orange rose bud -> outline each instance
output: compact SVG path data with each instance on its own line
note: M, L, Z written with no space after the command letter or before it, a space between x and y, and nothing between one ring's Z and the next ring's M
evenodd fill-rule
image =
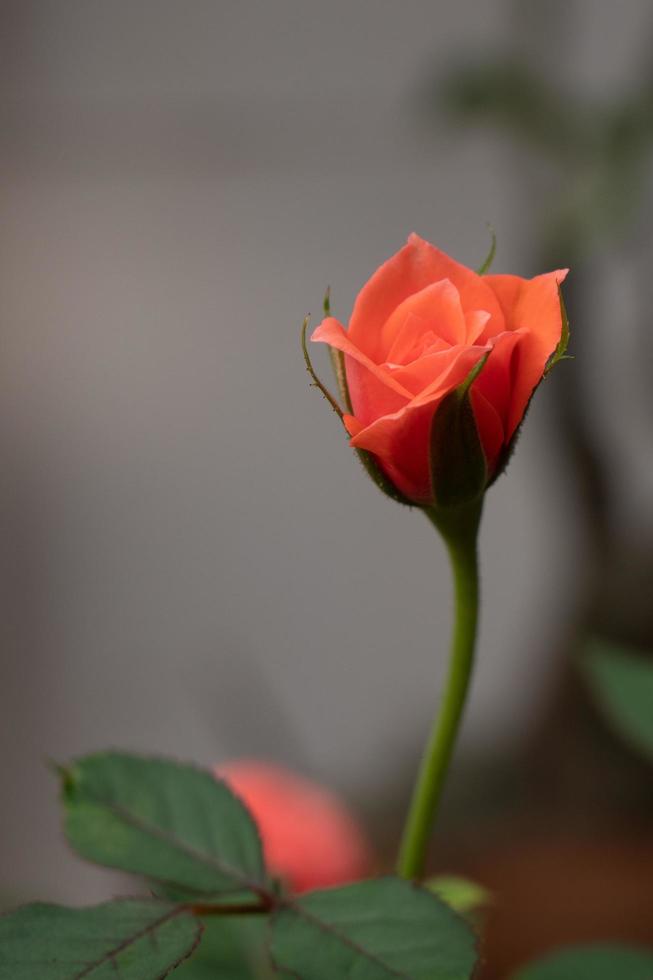
M568 330L559 290L568 270L557 270L528 280L509 275L481 275L455 261L413 233L404 247L375 272L357 296L348 329L328 315L313 333L311 340L327 343L336 354L340 386L348 411L343 417L352 447L360 452L368 468L376 469L383 489L407 503L430 508L448 508L478 498L503 469L532 394L553 362L565 353Z
M283 768L255 760L226 763L214 769L217 777L224 780L249 809L259 828L267 864L271 872L284 880L295 893L339 885L368 876L373 868L371 849L361 828L342 802L331 792Z

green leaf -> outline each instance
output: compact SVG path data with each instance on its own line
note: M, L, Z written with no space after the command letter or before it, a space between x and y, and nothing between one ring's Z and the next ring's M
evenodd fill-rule
M440 875L425 882L424 887L431 891L455 911L463 915L467 915L491 904L491 895L489 891L479 884L463 877L452 875Z
M466 980L470 977L476 960L474 935L468 925L450 909L425 889L398 878L382 878L310 894L283 905L272 917L271 952L275 966L305 980L334 980L341 977L354 977L358 980L385 980L398 977L413 980Z
M263 917L233 917L225 918L213 916L204 920L204 931L201 944L189 960L185 962L175 974L175 980L216 980L221 977L227 980L271 980L274 975L269 964L266 948L267 920Z
M0 980L136 980L161 980L179 965L193 950L199 941L202 928L198 920L183 908L155 901L122 900L84 909L74 909L44 904L27 905L0 918Z
M247 919L213 916L204 920L204 931L201 945L175 974L175 980L213 980L218 977L228 980L257 980L257 975L254 970L251 937L246 931L248 925L254 925L265 930L265 923ZM263 937L257 936L257 946L262 947Z
M479 361L461 384L442 400L434 416L431 428L430 443L431 478L436 507L441 508L455 507L481 497L487 483L487 464L478 431L470 396L471 386L482 370L490 355L488 351Z
M653 758L653 661L633 652L595 639L590 645L584 660L584 668L597 702L612 725L633 747Z
M261 844L257 828L249 813L229 788L206 771L162 759L150 759L119 753L103 753L82 758L68 768L61 791L65 810L65 831L71 846L82 856L96 863L125 870L171 886L171 892L187 890L195 896L222 893L259 893L266 883Z
M513 976L512 980L650 980L653 976L653 952L635 947L605 944L599 944L591 946L580 946L558 951L535 963L524 967Z

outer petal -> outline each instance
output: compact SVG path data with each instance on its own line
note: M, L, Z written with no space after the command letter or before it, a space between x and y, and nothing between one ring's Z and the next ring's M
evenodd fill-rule
M352 343L342 325L335 318L328 317L312 333L311 341L323 342L341 351L345 354L347 380L353 411L362 424L366 425L377 417L397 410L404 405L412 398L412 393L391 377L391 373L373 362Z
M483 277L495 294L503 310L508 330L524 330L524 336L516 348L512 367L513 375L512 394L507 421L506 440L511 438L522 419L532 392L543 376L548 357L554 352L561 335L562 325L558 286L566 277L568 270L557 270L529 280L507 275L492 275Z
M509 438L507 434L509 427L515 381L514 369L516 356L515 352L520 343L524 342L526 335L525 330L515 330L502 333L492 341L492 351L488 360L473 386L473 390L480 393L495 410L502 426L505 442Z
M419 504L432 503L432 490L429 460L429 442L432 419L441 400L459 384L463 381L482 355L484 349L463 347L458 350L457 355L449 370L428 390L422 393L399 411L379 418L352 437L350 444L356 448L367 449L375 455L384 470L395 485L405 496Z
M382 331L384 325L397 306L409 296L442 279L449 279L459 291L463 309L485 310L490 314L489 337L504 330L503 313L494 291L488 287L487 277L480 277L473 271L457 262L417 235L412 234L403 248L378 268L360 292L354 305L349 327L349 337L353 343L375 361L380 362L385 359L382 347Z
M488 472L490 476L494 473L505 439L504 426L495 408L477 388L479 378L471 387L471 397L476 424L487 463ZM481 374L485 372L485 366Z

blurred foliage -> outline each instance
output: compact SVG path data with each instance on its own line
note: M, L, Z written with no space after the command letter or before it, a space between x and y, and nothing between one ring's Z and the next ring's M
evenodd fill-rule
M268 928L267 921L250 917L233 917L228 919L213 917L204 919L204 931L199 949L175 973L175 980L215 980L219 977L228 980L267 980L275 975L267 962L266 943Z
M483 123L510 135L518 144L527 147L556 168L560 179L554 202L548 199L541 215L547 247L561 248L567 262L585 253L598 237L628 225L632 220L644 192L653 145L653 82L647 80L640 89L619 103L595 104L563 91L554 81L545 78L524 62L510 56L453 70L445 80L437 79L428 104L461 124Z
M540 961L524 968L514 976L512 980L650 980L653 975L653 951L618 945L598 944L594 946L569 948L552 954Z
M584 668L597 702L612 726L632 746L653 760L653 662L630 649L606 643L597 639L591 643L583 663Z
M455 875L440 875L425 881L425 886L435 894L455 911L466 917L475 919L475 914L492 903L492 895L485 887L470 879Z

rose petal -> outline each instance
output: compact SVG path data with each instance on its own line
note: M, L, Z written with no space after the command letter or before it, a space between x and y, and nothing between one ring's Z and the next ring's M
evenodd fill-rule
M418 358L412 363L396 369L392 372L394 379L407 389L412 391L414 396L426 395L428 397L433 390L442 387L448 388L448 372L459 364L459 359L462 353L469 357L470 370L490 347L489 344L473 346L460 345Z
M431 284L447 278L459 291L463 309L484 310L490 313L489 336L504 331L503 313L494 292L487 284L487 277L479 276L415 234L412 234L403 248L379 267L359 293L354 305L349 327L349 339L373 360L379 362L383 361L382 332L383 326L401 302Z
M430 331L450 345L457 345L465 342L466 326L458 290L447 278L428 286L404 300L393 312L383 326L381 340L381 349L388 352L384 360L402 364L415 358L414 350L419 347L421 339ZM417 356L422 352L418 349Z
M360 421L355 416L345 413L343 416L343 422L348 433L352 437L358 434L364 427Z
M367 424L380 414L396 411L412 398L412 394L393 378L391 372L375 364L352 343L342 325L332 317L325 319L312 334L311 340L315 342L324 342L345 354L345 367L349 391L353 412L362 424Z
M521 330L506 331L492 340L492 349L491 354L474 384L474 389L482 394L497 412L505 434L508 431L512 404L512 392L514 385L514 352L519 343L523 342L525 331Z
M513 385L507 425L506 438L511 438L522 419L532 392L541 379L548 359L555 349L561 337L562 323L558 287L565 279L568 270L558 270L527 280L516 276L496 275L484 277L500 303L504 313L507 329L512 331L524 328L524 336L515 351L513 370Z
M471 387L471 399L479 436L487 462L488 474L492 475L496 467L501 452L505 443L505 432L503 424L495 408L487 399L477 387L480 376ZM485 366L481 374L485 372Z
M429 458L429 444L432 419L439 404L445 396L464 380L483 354L484 349L463 347L457 349L449 369L427 389L400 410L377 419L358 432L349 442L352 447L366 449L375 454L381 466L398 489L417 503L432 503L432 491Z
M474 344L483 332L490 319L490 314L484 310L473 310L465 313L466 334L465 339L468 344Z

